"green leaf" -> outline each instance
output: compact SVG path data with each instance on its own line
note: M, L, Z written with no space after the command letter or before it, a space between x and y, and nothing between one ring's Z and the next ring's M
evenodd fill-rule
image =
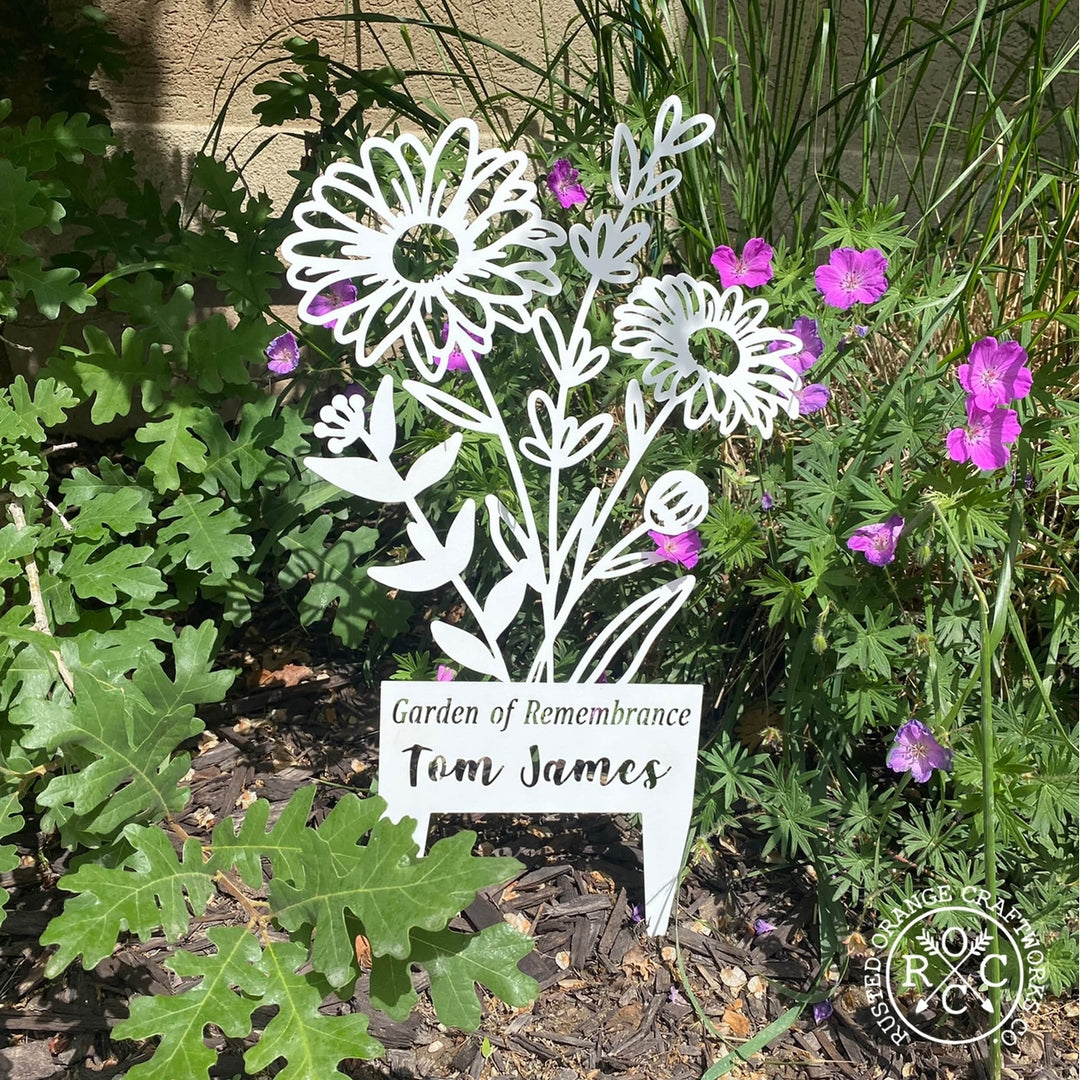
M894 625L896 614L891 605L887 605L873 613L868 607L864 608L864 624L849 615L846 630L851 632L850 644L844 649L838 642L837 648L840 653L836 669L843 669L853 664L865 671L874 671L887 679L891 677L892 671L890 658L902 654L901 642L910 637L911 627L906 624Z
M261 967L269 977L260 1004L277 1004L279 1009L256 1044L245 1052L244 1063L248 1072L258 1072L284 1056L288 1065L276 1074L277 1080L321 1080L340 1074L337 1067L342 1060L353 1058L370 1060L383 1055L384 1046L367 1034L368 1017L358 1013L326 1017L318 1011L324 998L311 975L298 975L295 971L307 962L307 950L295 942L275 942L264 948Z
M327 1017L318 1011L324 997L310 977L295 972L306 961L306 950L293 942L274 942L262 948L248 929L237 927L217 927L206 932L218 952L200 956L179 952L165 964L182 977L200 976L199 983L175 996L140 997L133 999L129 1018L114 1029L118 1038L143 1039L158 1035L163 1038L151 1062L136 1065L125 1074L132 1080L195 1080L207 1076L218 1055L204 1044L206 1026L211 1023L230 1038L246 1038L252 1030L252 1012L266 1005L278 1005L278 1010L255 1045L245 1054L245 1067L253 1073L262 1070L283 1056L288 1066L276 1075L290 1080L321 1080L339 1074L337 1067L345 1058L375 1059L385 1051L381 1044L367 1034L368 1018L358 1013Z
M309 785L296 790L272 828L266 832L271 803L263 799L256 800L245 812L240 829L236 831L232 818L227 818L215 825L211 842L212 855L207 865L208 871L236 869L243 881L253 890L262 888L264 881L262 858L270 860L273 877L300 883L304 880L303 857L310 847L306 826L315 792L315 785Z
M21 814L21 801L17 784L6 781L0 784L0 838L19 832L24 824ZM0 872L7 872L18 866L19 860L16 846L8 844L0 844ZM3 899L0 903L0 926L6 917L3 905L8 895L6 890L0 889Z
M206 871L199 842L193 838L186 841L179 859L163 829L130 824L123 831L123 836L134 849L116 868L87 862L60 880L60 888L77 895L66 901L63 912L51 920L41 938L41 944L59 946L46 963L45 976L53 979L80 955L86 971L111 954L121 933L127 929L145 941L162 927L168 941L177 940L188 932L190 920L188 904L196 916L201 915L215 889L210 875Z
M122 331L119 355L108 333L97 327L88 326L82 331L87 347L86 353L66 346L49 364L49 370L57 373L67 382L73 382L80 387L87 398L95 396L90 419L96 424L103 424L130 413L138 390L144 410L152 411L160 406L172 380L172 370L157 344L149 344L146 332L127 327Z
M233 504L244 502L257 483L264 488L286 483L292 475L287 464L266 451L285 434L285 415L275 413L276 400L268 396L261 396L258 400L244 404L234 439L216 412L205 414L195 431L210 451L200 487L213 495L222 489Z
M71 388L50 378L42 379L36 382L32 393L23 375L17 375L9 390L16 415L26 435L39 444L45 441L47 428L55 427L66 420L66 411L75 407L79 403Z
M263 952L250 931L243 927L213 927L206 932L218 952L202 956L180 951L165 961L166 966L181 976L200 976L200 982L176 996L135 997L130 1001L130 1017L118 1024L113 1033L118 1038L141 1040L160 1035L162 1039L151 1061L135 1065L125 1073L129 1080L192 1080L209 1075L209 1070L217 1061L217 1053L204 1043L207 1024L212 1024L229 1038L243 1038L251 1034L251 1016L267 986L267 976L258 966Z
M225 384L251 388L252 377L249 365L265 361L264 350L273 336L271 328L260 318L256 320L246 319L231 327L223 314L217 313L194 326L188 336L188 370L203 391L219 393Z
M171 680L160 665L141 665L133 677L133 683L143 694L148 704L155 710L160 722L186 721L189 707L222 701L235 679L235 670L211 670L219 649L218 629L212 620L207 620L198 626L187 626L181 630L173 646L173 676Z
M23 576L25 572L23 560L36 552L41 527L29 525L21 528L12 523L0 527L0 581Z
M150 601L166 588L164 580L157 569L143 565L154 553L151 546L135 547L123 544L108 548L101 557L91 563L90 557L100 550L100 544L77 541L66 555L51 586L43 591L48 592L65 588L66 582L80 599L97 599L109 604L116 604L120 593L142 601Z
M213 575L227 578L239 572L238 559L253 554L254 546L246 530L249 522L234 506L224 508L224 501L218 498L208 499L201 495L180 493L171 506L162 509L159 514L160 521L174 521L159 532L157 543L169 545L167 556L170 565L178 565L181 561L190 569L196 570L209 566Z
M150 507L152 492L129 479L119 467L104 458L98 467L104 475L100 476L83 467L73 468L71 477L61 482L60 489L64 497L60 510L71 523L75 536L96 540L110 534L125 536L135 531L142 525L152 524L155 519Z
M303 861L304 877L303 887L275 878L270 885L270 904L283 927L292 931L304 926L318 927L312 950L312 964L335 986L341 986L355 973L354 935L347 924L347 911L359 918L375 955L389 954L403 960L409 954L411 929L442 930L450 918L473 901L477 890L511 878L520 866L514 859L472 857L474 834L465 831L438 841L422 859L412 838L413 820L406 818L395 824L380 816L387 806L382 799L346 797L339 801L315 833ZM370 832L366 846L360 846L361 837Z
M111 298L110 305L112 309L127 313L134 325L145 328L151 341L170 347L170 360L182 365L186 357L189 325L194 314L193 287L187 284L180 285L166 303L163 284L149 273L141 273L134 279L117 279L110 284Z
M73 833L110 837L126 823L158 819L185 806L190 792L178 784L190 765L187 753L173 756L180 743L203 730L193 705L222 697L233 676L228 672L207 673L207 652L214 642L214 626L208 621L198 628L187 628L174 645L176 678L171 681L160 667L144 662L132 679L118 679L97 664L83 668L72 648L64 651L75 685L74 701L28 699L25 693L12 712L12 721L31 728L22 739L23 746L63 752L84 766L52 777L38 796L39 805L47 807L67 838Z
M473 1031L480 1024L481 1010L474 984L478 982L512 1006L521 1007L532 1001L538 993L537 981L517 969L517 962L533 950L534 942L505 923L498 923L476 934L461 934L448 930L436 931L414 930L411 935L412 947L408 958L377 957L373 964L371 980L371 1002L396 1020L405 1020L417 998L408 972L411 964L422 965L429 974L432 1000L441 1024Z
M213 157L200 153L195 158L192 170L192 180L203 189L203 203L207 208L221 212L228 218L235 221L240 216L246 193L243 186L236 188L240 177L223 162L216 161Z
M80 272L70 267L59 267L45 271L41 258L34 258L23 262L12 263L9 268L10 276L17 290L24 296L33 295L38 311L47 319L54 320L59 316L61 304L66 305L79 314L97 303L95 297L87 291L85 284L78 280Z
M192 432L193 427L199 424L207 411L205 408L173 402L165 418L149 422L135 432L135 441L146 444L160 444L146 457L146 465L152 470L154 487L159 492L178 490L181 484L178 468L181 464L193 473L202 474L207 458L207 448Z
M28 256L34 254L34 249L20 238L23 234L39 226L45 221L46 213L37 200L41 185L28 177L26 168L18 168L8 159L0 157L0 252L7 255Z
M345 531L329 549L324 544L334 520L325 516L316 519L309 527L298 526L281 538L281 545L293 554L279 573L279 582L286 588L294 587L302 581L310 580L310 585L299 605L301 623L305 626L320 619L331 604L336 604L332 631L348 646L360 647L369 622L375 622L385 636L392 637L406 628L405 619L408 607L388 597L386 588L367 577L361 556L373 550L378 540L378 530L367 528Z
M114 141L109 126L91 122L88 114L80 113L70 116L65 113L57 113L43 121L38 117L31 117L23 130L9 127L0 129L0 157L35 174L54 168L57 157L76 163L83 163L85 152L100 157Z

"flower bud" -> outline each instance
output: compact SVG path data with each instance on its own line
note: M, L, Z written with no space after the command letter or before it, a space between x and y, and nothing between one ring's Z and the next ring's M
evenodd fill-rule
M827 638L820 627L815 632L812 638L812 648L815 654L822 655L828 648Z
M645 499L644 516L647 523L656 530L669 535L676 535L692 529L704 519L708 509L708 490L703 481L691 472L684 470L673 470L663 475L652 485Z

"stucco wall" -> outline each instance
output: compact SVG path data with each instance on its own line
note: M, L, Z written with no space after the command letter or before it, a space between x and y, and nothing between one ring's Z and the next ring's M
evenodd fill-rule
M438 74L448 68L428 34L414 29L407 44L399 27L382 24L377 36L363 23L329 19L345 11L402 14L413 11L412 0L211 0L97 0L131 48L132 67L121 84L102 86L113 105L115 122L137 154L144 172L173 191L182 191L189 156L199 149L230 92L235 91L217 153L232 149L238 162L244 162L257 141L249 133L252 123L253 85L270 72L245 80L268 54L263 46L294 34L318 37L325 51L346 64L371 68L389 62L401 67L431 70L430 91L452 115L467 111L467 94L458 99L454 80ZM462 27L543 64L547 52L560 46L575 10L572 0L454 0L449 9ZM286 172L301 158L302 141L281 136L245 170L249 184L284 199L294 185ZM861 71L865 21L862 2L843 3L844 20L833 27L838 69L843 82L857 78ZM951 85L957 65L957 56L942 48L922 76L920 112L927 117ZM772 4L772 34L804 40L818 33L818 6ZM490 86L537 93L537 79L493 52L477 52L482 61L480 75ZM702 0L703 7L711 6L715 33L723 33L728 17L727 0ZM1076 0L1071 0L1071 15L1059 21L1058 32L1065 36L1075 24ZM794 8L805 12L805 24L797 28L786 22ZM940 16L940 5L927 0L927 17ZM1020 34L1002 48L1020 51ZM314 127L314 122L292 125L296 134ZM855 148L853 167L861 160Z
M244 162L266 131L252 137L254 85L272 74L273 68L256 73L257 65L274 52L263 48L292 36L317 37L324 52L345 64L372 69L386 64L434 72L428 83L450 114L461 114L455 79L441 75L448 67L430 36L416 29L407 43L398 27L379 26L378 38L363 22L333 19L350 6L348 0L97 0L119 34L131 46L131 66L121 83L104 82L101 87L113 106L113 121L137 154L142 170L174 192L182 189L189 157L202 148L211 126L228 99L229 108L218 151L232 150L238 162ZM545 48L538 8L508 0L465 1L450 6L459 25L543 65ZM285 196L294 182L285 174L302 156L302 141L282 136L244 172L252 188L264 187L274 196ZM535 92L537 79L492 51L481 73L490 86ZM554 38L547 47L558 47L573 8L569 0L543 4L544 19ZM402 5L380 0L363 6L366 11L400 14ZM316 127L315 121L290 124L288 129L297 134Z

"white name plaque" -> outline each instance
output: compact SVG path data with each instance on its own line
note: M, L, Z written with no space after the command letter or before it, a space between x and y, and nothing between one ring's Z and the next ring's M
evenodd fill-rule
M642 820L647 931L655 936L666 930L676 892L691 815L702 700L702 686L657 684L564 684L459 682L383 682L381 690L379 795L388 802L388 816L395 821L406 815L417 818L415 839L423 851L431 813L639 813Z

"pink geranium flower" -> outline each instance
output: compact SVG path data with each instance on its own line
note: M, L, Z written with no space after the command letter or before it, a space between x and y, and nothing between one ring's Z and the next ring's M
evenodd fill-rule
M579 171L573 168L567 159L558 159L555 163L547 178L547 182L550 189L557 198L562 208L567 209L577 204L583 204L587 201L588 195L583 185L578 181Z
M751 288L765 284L773 278L772 258L774 249L762 238L752 238L745 243L741 256L737 256L732 248L722 245L716 248L711 257L711 263L718 272L722 285L725 289L735 285L739 285Z
M959 382L976 407L982 410L989 410L1028 395L1032 385L1032 372L1026 366L1028 358L1026 352L1018 343L1010 341L999 342L993 337L985 337L976 342L969 353L969 362L959 366L957 374Z
M267 369L276 374L288 374L295 370L299 362L299 347L297 339L291 331L288 331L272 340L265 350L265 354L267 358Z
M446 372L468 371L470 367L470 361L456 343L452 347L447 359ZM443 343L446 344L449 334L449 322L444 322L442 330ZM480 361L481 354L473 350L472 355L472 361ZM482 338L470 332L469 336L476 342L481 342ZM432 357L433 363L437 364L441 361L439 355Z
M904 518L899 515L893 515L884 524L873 524L860 527L847 541L848 548L854 551L862 551L869 563L879 566L885 565L894 561L896 546L905 525Z
M901 726L896 735L894 743L887 756L887 766L896 773L909 772L917 782L924 783L930 778L934 769L950 770L952 761L952 751L943 748L927 727L919 721L914 719Z
M690 570L697 564L702 545L700 535L697 530L693 529L674 535L669 535L653 530L648 530L648 535L657 546L654 558L658 561L667 561L679 564Z
M329 312L353 303L357 300L358 293L355 285L348 281L339 281L332 284L327 291L319 294L308 304L308 312L313 316L319 317ZM322 324L332 329L336 326L338 320L334 318Z
M437 681L442 682L454 681L457 673L455 669L439 663L437 670Z
M1010 458L1008 446L1016 441L1022 430L1015 410L997 408L986 410L979 408L971 397L967 404L968 423L965 427L952 429L946 437L946 445L950 459L957 462L971 461L977 468L987 471L1002 467Z
M817 361L823 350L823 343L818 333L818 320L805 316L799 316L795 321L793 326L786 332L802 341L803 348L798 354L785 356L783 361L798 374L802 375ZM782 341L773 341L769 347L769 351L776 351L786 346Z
M828 265L819 266L815 272L815 283L828 305L846 310L856 303L873 304L884 294L889 285L885 276L888 260L878 248L871 248L864 252L851 248L840 248L831 252Z
M829 389L824 384L809 384L797 391L795 395L798 403L798 415L803 416L822 410L827 405L831 397Z

